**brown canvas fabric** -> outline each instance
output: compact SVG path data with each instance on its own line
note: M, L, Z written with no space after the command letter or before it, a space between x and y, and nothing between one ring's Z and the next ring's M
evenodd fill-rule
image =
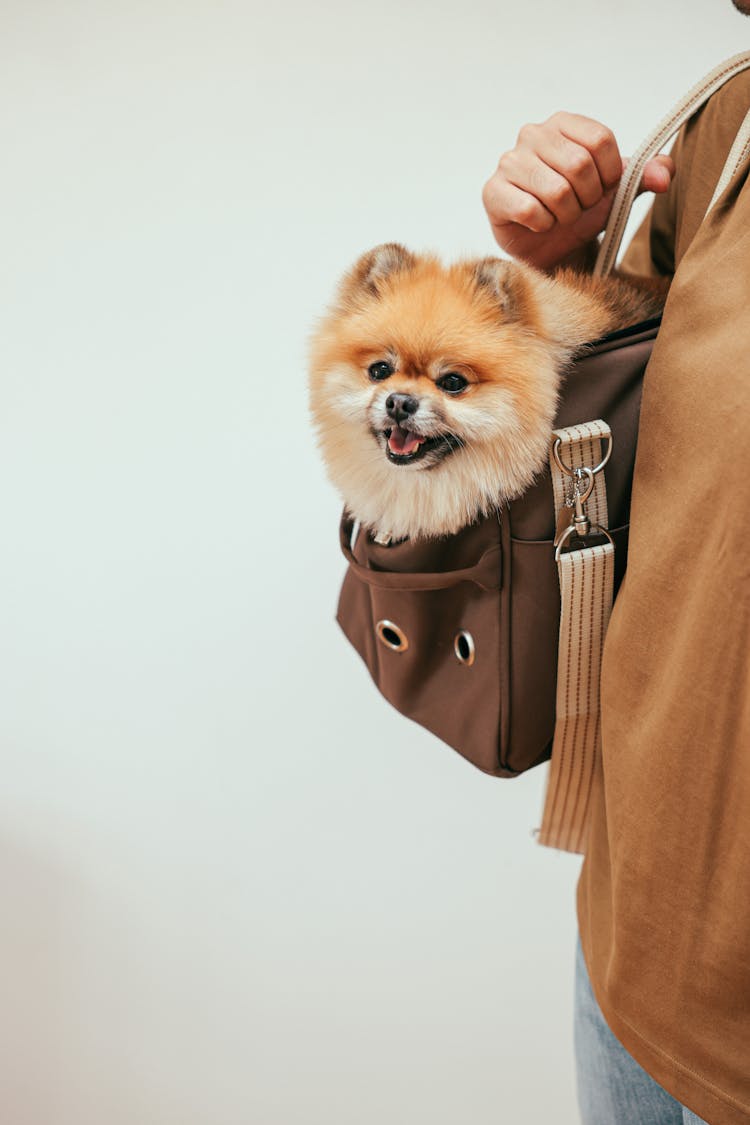
M676 146L678 173L670 193L657 199L626 258L626 271L675 274L661 328L646 375L632 502L628 567L607 635L602 676L602 768L594 794L590 837L578 889L578 912L583 947L595 994L613 1031L636 1060L676 1098L713 1125L750 1123L750 550L747 521L750 510L750 187L746 163L703 226L701 220L738 127L750 105L750 73L733 78L686 127Z
M340 529L341 547L349 562L339 598L337 620L385 698L403 714L426 727L479 768L495 776L514 776L549 757L554 733L560 606L558 575L554 556L555 510L549 468L526 493L503 510L442 539L381 545L361 531L352 546L353 520L344 512ZM556 430L604 416L613 436L613 450L605 471L609 525L615 544L614 584L617 589L625 568L630 495L643 373L657 334L658 321L621 331L591 347L568 371L556 421ZM587 784L580 801L565 801L563 810L574 824L584 815L589 791ZM471 638L474 655L470 665L458 659L455 642L461 633ZM601 456L589 442L584 463L596 464ZM593 499L589 513L597 518Z

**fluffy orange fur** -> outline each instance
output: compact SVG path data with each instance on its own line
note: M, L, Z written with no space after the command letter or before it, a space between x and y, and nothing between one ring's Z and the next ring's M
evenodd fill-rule
M570 360L589 342L660 312L661 298L615 279L597 280L565 271L552 278L526 266L497 259L484 259L443 266L434 255L414 255L398 244L385 244L363 255L344 278L334 302L312 337L310 353L310 407L326 469L350 513L379 539L428 538L450 534L522 493L544 465L556 410L561 376Z

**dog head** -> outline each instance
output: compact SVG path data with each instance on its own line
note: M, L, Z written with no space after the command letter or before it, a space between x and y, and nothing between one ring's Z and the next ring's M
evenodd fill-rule
M571 337L566 294L555 292L554 283L527 267L496 259L484 259L443 266L434 255L414 255L398 244L384 244L362 256L344 278L333 305L314 334L311 345L310 406L321 450L330 476L352 514L374 532L397 539L449 535L529 486L544 460L556 407L560 371L590 328L581 324L577 339Z

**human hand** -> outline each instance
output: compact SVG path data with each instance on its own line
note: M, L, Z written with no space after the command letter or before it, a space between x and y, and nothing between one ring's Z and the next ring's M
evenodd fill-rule
M515 147L501 156L497 170L484 186L482 197L497 243L509 254L541 269L550 269L584 255L598 234L604 229L626 161L622 159L613 133L598 121L579 115L559 111L542 124L526 124L520 131ZM676 171L670 156L658 156L646 164L639 191L666 192Z

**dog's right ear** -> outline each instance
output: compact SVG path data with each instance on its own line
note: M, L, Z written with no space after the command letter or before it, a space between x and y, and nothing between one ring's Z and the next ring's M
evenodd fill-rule
M528 288L523 268L514 262L502 259L488 257L469 264L473 279L479 289L489 293L497 303L507 321L525 320L528 315Z
M386 243L377 246L360 257L352 268L343 279L338 295L341 303L348 306L354 304L363 297L379 297L383 283L396 274L413 268L417 261L417 257L399 243Z

